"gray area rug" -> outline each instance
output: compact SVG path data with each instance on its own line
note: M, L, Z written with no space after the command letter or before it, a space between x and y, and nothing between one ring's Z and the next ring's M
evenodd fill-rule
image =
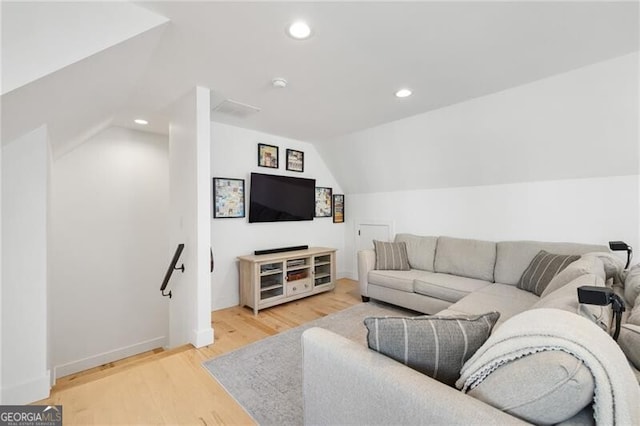
M302 360L301 335L304 330L313 327L321 327L366 345L366 329L363 324L364 318L371 316L406 315L416 314L390 305L372 302L355 305L341 311L273 336L264 339L234 351L206 361L203 365L212 375L260 425L303 425L302 374Z

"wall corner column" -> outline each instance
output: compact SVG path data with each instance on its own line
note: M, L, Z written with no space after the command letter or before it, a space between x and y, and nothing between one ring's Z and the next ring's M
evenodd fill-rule
M170 315L169 346L174 347L189 343L198 348L213 343L213 330L211 326L211 301L210 252L211 239L210 232L210 115L210 90L202 87L196 87L173 105L170 123L169 152L170 176L170 236L171 246L167 248L167 264L178 243L185 243L185 248L179 262L184 263L185 269L184 273L175 272L169 285L173 295L170 304Z

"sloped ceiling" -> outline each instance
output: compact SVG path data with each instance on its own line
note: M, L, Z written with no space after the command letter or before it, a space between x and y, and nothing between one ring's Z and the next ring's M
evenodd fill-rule
M2 140L8 142L45 122L47 126L55 158L72 149L89 137L111 124L114 116L127 101L147 64L149 51L156 45L162 33L163 28L157 28L95 55L89 57L55 72L2 96Z
M41 2L2 2L2 143L5 144L43 124L47 124L54 156L60 156L113 122L114 115L127 103L133 89L147 68L150 56L161 39L167 19L133 4L113 2L75 3Z
M632 3L568 2L186 2L140 2L141 6L167 17L173 22L161 47L155 52L148 72L135 93L136 107L143 110L167 104L196 83L211 88L218 98L229 98L262 108L260 113L241 119L220 115L213 120L312 142L359 130L519 85L633 51L638 49L638 6ZM286 25L302 17L312 26L313 36L305 41L296 41L285 35ZM413 97L400 101L392 94L403 85L414 89ZM276 77L286 78L290 85L284 90L274 89L269 83Z
M638 50L638 4L634 2L196 2L163 1L135 3L160 19L153 28L115 44L107 37L113 45L2 96L2 127L8 126L8 137L15 136L37 121L47 121L55 146L63 153L90 131L107 123L131 127L133 118L143 116L152 123L146 129L163 133L168 130L167 106L196 84L212 89L214 102L227 98L257 106L262 111L243 120L215 113L213 120L311 142L323 140L496 92ZM314 34L306 41L293 40L284 33L288 23L301 18L309 22ZM400 101L392 93L402 86L412 87L414 96ZM290 83L286 89L275 89L269 84L274 77L283 77ZM83 37L92 38L107 28L90 28ZM171 23L158 26L164 16ZM33 109L36 117L24 117Z
M317 144L318 149L347 194L355 194L518 183L570 179L597 178L639 174L640 141L638 132L639 114L639 57L637 52L451 106L353 133ZM522 215L528 208L523 206Z
M164 23L168 21L168 19L128 2L12 2L3 1L2 6L2 94L7 93L96 53Z

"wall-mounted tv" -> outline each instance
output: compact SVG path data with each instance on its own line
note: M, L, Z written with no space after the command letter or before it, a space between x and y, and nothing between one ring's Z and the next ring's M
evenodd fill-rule
M249 223L262 222L295 221L313 220L315 209L315 179L311 179L255 173L251 173L250 194Z

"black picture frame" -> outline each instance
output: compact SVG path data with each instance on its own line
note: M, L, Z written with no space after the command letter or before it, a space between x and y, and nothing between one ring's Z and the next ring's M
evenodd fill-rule
M333 194L333 223L344 223L345 198L343 194Z
M300 172L304 172L304 153L305 152L291 149L286 149L286 170L291 171Z
M213 218L244 218L246 214L245 201L245 183L244 179L213 177Z
M315 217L332 217L332 188L326 187L316 187L315 190L316 195L315 198Z
M279 147L277 146L260 143L258 143L258 167L276 168L275 169L279 168Z

